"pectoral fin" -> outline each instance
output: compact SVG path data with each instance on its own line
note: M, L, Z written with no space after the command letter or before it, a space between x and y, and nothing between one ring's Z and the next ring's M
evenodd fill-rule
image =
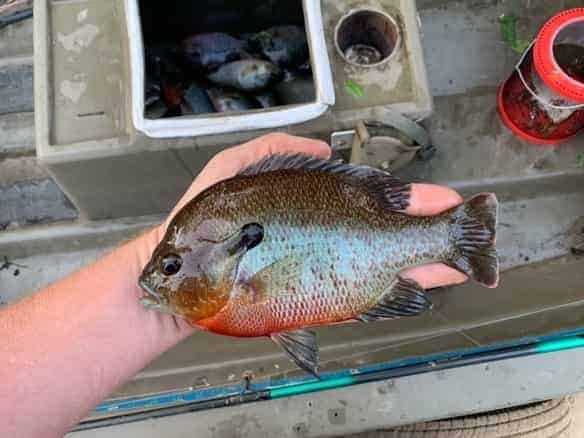
M415 281L398 277L396 282L374 307L359 315L356 319L363 322L369 322L379 320L389 319L407 316L416 316L426 311L431 308L431 303L423 288Z
M315 333L309 330L302 329L293 331L276 333L271 335L271 339L285 351L291 360L304 370L319 378L317 370L319 361L319 355L317 342Z
M279 260L263 268L254 275L249 282L249 286L253 292L253 298L250 300L255 304L263 302L271 297L280 296L290 293L290 283L299 277L301 270L301 263L294 257L289 256Z

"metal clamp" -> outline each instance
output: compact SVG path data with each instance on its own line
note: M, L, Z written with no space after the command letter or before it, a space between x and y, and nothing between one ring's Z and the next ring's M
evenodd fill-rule
M371 149L384 151L383 156L379 161L386 170L393 170L402 167L417 157L419 160L426 161L432 158L436 154L436 149L424 127L401 114L388 109L381 109L374 113L375 120L359 121L356 129L334 132L331 137L331 147L336 151L351 149L351 162L359 163L367 159L361 154L366 149ZM412 141L413 145L405 144L397 138L389 136L372 136L368 128L391 128L396 130Z

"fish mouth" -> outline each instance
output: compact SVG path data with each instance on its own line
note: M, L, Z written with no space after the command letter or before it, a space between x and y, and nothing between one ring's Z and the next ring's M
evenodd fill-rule
M145 293L143 297L144 298L146 298L150 300L155 300L158 304L162 304L163 303L163 299L161 295L152 288L144 279L140 279L138 283L140 287Z

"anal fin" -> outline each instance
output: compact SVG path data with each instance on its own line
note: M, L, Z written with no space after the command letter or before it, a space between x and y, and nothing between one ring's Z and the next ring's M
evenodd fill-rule
M431 308L431 303L423 288L415 281L398 277L397 281L375 306L363 313L357 316L356 319L363 322L372 322L372 321L419 315Z
M301 368L319 378L318 371L319 357L318 346L316 340L316 336L314 332L306 329L275 333L269 337L284 350L292 361Z

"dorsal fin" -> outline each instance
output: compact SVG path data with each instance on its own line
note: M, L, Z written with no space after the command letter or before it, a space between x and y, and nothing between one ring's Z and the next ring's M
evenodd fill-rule
M344 163L340 160L331 161L318 158L299 153L292 154L274 154L266 156L259 161L251 165L239 173L239 175L248 176L252 176L264 173L282 170L303 170L323 172L358 178L364 178L377 175L388 175L388 174L372 167L360 165L352 165Z
M385 208L394 211L404 211L409 205L410 191L411 187L409 183L404 183L387 172L367 166L346 164L339 160L333 161L321 159L301 154L274 154L266 157L250 166L239 173L240 176L253 176L266 173L284 170L300 170L333 174L353 185L359 185L368 190L371 195L378 199Z

